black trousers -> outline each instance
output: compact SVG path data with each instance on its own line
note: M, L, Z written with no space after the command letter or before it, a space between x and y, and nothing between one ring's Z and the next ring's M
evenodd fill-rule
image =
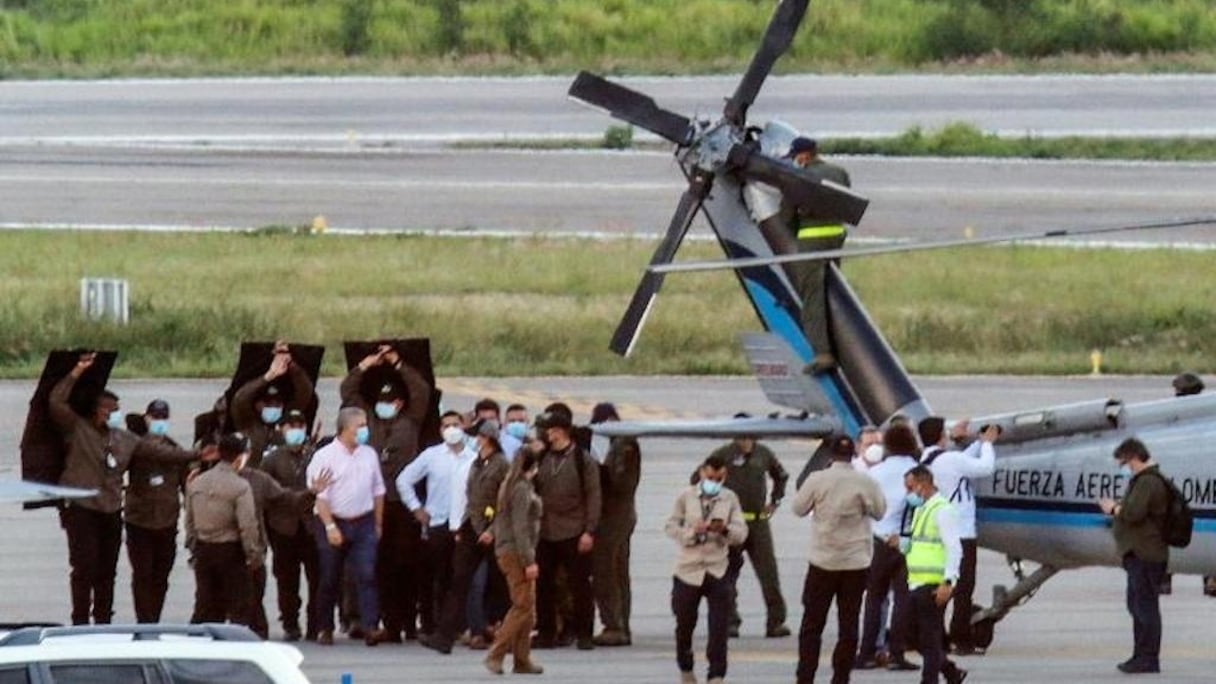
M446 525L428 528L426 536L422 543L422 553L426 576L429 581L429 602L420 604L421 624L432 626L429 630L424 627L423 631L434 633L438 628L443 608L452 585L452 561L454 549L454 537Z
M935 596L938 584L918 587L910 591L911 604L917 645L922 658L922 684L938 684L940 674L952 679L959 669L946 655L944 632L944 618L945 606L937 606Z
M467 522L461 528L458 541L453 540L450 568L450 581L443 603L437 626L436 636L442 641L450 645L464 626L467 605L475 573L483 562L489 561L487 572L498 573L493 544L485 545L478 543L476 534Z
M176 526L154 529L126 523L126 545L132 573L131 584L136 621L140 623L158 623L160 619L169 584L168 580L176 558Z
M264 597L267 580L267 571L264 563L256 567L246 569L246 577L248 583L242 615L239 616L232 621L247 625L253 631L264 639L269 639L269 631L268 622L264 606Z
M71 619L73 624L89 624L90 613L95 624L109 624L112 619L116 567L121 545L123 525L120 512L106 513L70 504L61 513L61 525L66 531L71 570L70 581L72 608Z
M251 586L244 551L240 542L217 543L196 542L194 550L194 570L196 581L195 607L192 621L196 623L223 622L232 617L235 621L247 624L246 612L248 603L247 595Z
M727 672L728 637L730 612L735 589L728 579L714 577L707 573L701 585L696 587L674 577L671 598L672 608L676 621L675 639L677 664L681 672L693 672L695 662L692 647L692 638L698 619L699 606L702 598L706 599L709 625L706 656L708 661L707 679L724 678Z
M302 605L300 594L300 577L302 569L306 580L307 593L306 634L315 636L318 631L315 614L316 593L319 583L319 563L315 539L305 525L300 525L295 535L284 535L267 528L268 536L273 552L272 568L277 588L277 603L280 614L280 623L286 631L299 630L299 616Z
M888 592L893 592L894 597L887 650L894 658L902 657L907 648L907 635L910 618L906 560L899 548L893 548L882 540L874 539L874 554L867 581L862 639L858 656L862 660L873 660L876 655L878 638L882 622L882 612Z
M1162 635L1162 624L1159 605L1159 588L1166 571L1166 563L1141 560L1132 553L1127 553L1122 560L1127 577L1126 600L1127 609L1133 620L1133 655L1132 660L1139 664L1159 665L1160 646Z
M971 624L971 617L974 609L972 601L976 584L977 554L976 539L961 539L963 553L961 561L959 579L952 596L952 613L949 631L949 643L960 649L974 649L974 639Z
M419 606L431 604L430 580L424 571L420 525L401 501L387 501L385 505L382 535L378 547L376 577L384 628L390 634L395 635L404 632L407 638L413 638L418 630ZM433 619L422 610L422 632L432 632L434 628Z
M593 631L594 609L593 594L590 580L592 559L590 555L578 552L578 536L559 541L540 541L537 546L536 555L539 572L537 587L537 633L543 640L556 638L557 614L557 576L560 569L564 569L566 574L566 585L573 602L574 616L573 632L578 639L590 639Z
M817 670L822 642L822 634L832 602L836 601L838 622L838 640L833 652L833 684L848 683L857 652L859 620L862 598L866 585L867 569L831 571L809 564L802 596L804 611L799 637L799 661L797 671L797 684L812 684Z

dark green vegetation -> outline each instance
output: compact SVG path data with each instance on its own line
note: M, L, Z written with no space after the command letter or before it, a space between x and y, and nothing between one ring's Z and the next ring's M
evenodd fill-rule
M738 71L747 63L772 11L772 0L223 0L0 0L0 76L61 75L75 76L288 73L403 73L568 72L580 67L615 72L681 73ZM938 69L954 64L998 70L1203 70L1216 65L1216 15L1209 0L813 0L806 22L779 68L784 71Z
M122 352L118 373L125 376L223 376L230 372L240 340L286 338L329 346L326 373L339 373L341 340L391 335L431 337L441 374L484 375L679 373L701 374L746 372L735 335L760 326L730 273L670 276L632 359L622 360L607 351L609 337L654 246L646 240L525 239L307 236L283 230L256 234L179 234L0 232L0 375L35 375L47 350L65 346L112 347ZM1208 252L1055 249L1022 246L895 255L848 262L845 271L892 344L914 373L1085 373L1091 349L1103 349L1109 372L1137 373L1216 370L1216 284ZM82 321L77 308L80 277L127 277L132 287L132 324L126 327ZM685 258L715 257L715 245L687 244Z

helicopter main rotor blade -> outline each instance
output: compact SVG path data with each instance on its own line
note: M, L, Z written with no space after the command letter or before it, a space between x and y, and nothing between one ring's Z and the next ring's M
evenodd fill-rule
M636 342L642 326L656 299L664 278L663 274L650 270L658 266L669 264L673 259L696 214L709 191L712 181L712 175L696 173L689 180L689 186L683 194L670 222L667 232L654 253L647 271L643 275L627 309L611 339L610 350L621 356L629 356Z
M578 74L568 91L568 96L589 105L605 111L612 116L654 133L680 146L687 146L691 139L691 121L686 117L658 107L654 99L647 95L607 80L584 70Z
M786 202L797 208L802 215L808 218L858 225L867 208L870 201L846 187L821 178L813 169L798 168L781 160L774 159L763 154L753 144L740 144L730 151L730 161L747 180L759 181L779 188Z
M808 8L809 0L781 0L771 19L760 47L753 58L734 94L727 102L724 112L725 118L737 127L745 125L747 110L756 98L763 84L777 59L788 50Z
M691 272L746 268L769 265L901 253L959 247L964 247L1113 233L1206 225L1216 225L1216 215L1202 215L1139 224L1075 229L1060 229L985 238L957 239L928 242L830 250L791 254L776 255L771 257L753 257L728 260L693 261L649 267L653 272L663 274L677 272Z

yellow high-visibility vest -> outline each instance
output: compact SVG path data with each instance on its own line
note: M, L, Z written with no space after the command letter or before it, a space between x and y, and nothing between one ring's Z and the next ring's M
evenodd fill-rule
M846 228L842 225L838 224L832 225L822 225L802 227L797 231L797 239L808 239L831 238L843 236L846 232Z
M946 551L936 519L937 511L950 505L942 496L936 495L916 510L913 517L911 542L906 558L909 586L939 585L945 580Z

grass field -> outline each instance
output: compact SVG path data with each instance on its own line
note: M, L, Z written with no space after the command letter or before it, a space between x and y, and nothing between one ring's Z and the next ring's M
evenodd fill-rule
M0 236L0 375L25 378L37 372L47 349L69 346L114 348L122 352L117 372L123 376L224 376L230 372L240 340L284 338L329 346L325 372L339 373L341 340L386 336L429 336L440 373L469 375L739 373L746 370L735 334L760 327L731 274L719 273L670 277L632 358L621 360L605 348L654 244L644 240L526 239L314 236L283 234L166 234L9 231ZM884 256L847 263L844 271L912 372L1084 373L1093 349L1104 350L1109 372L1214 371L1216 281L1207 252L1083 250L1021 246ZM126 277L132 288L132 323L126 327L82 321L77 307L80 277ZM715 257L715 245L687 244L683 257Z
M772 0L225 0L0 0L0 77L336 73L549 73L589 68L616 73L693 73L741 71L754 51L775 4ZM815 0L790 52L778 67L784 71L886 71L928 68L998 71L1203 71L1216 66L1216 14L1205 0Z

